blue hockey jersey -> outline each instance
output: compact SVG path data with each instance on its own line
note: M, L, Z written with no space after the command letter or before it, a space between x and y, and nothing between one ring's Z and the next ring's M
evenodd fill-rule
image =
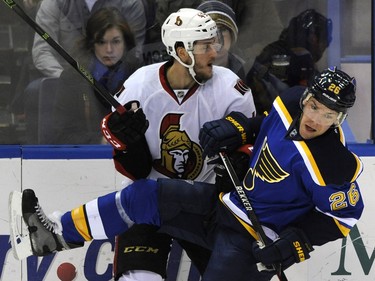
M275 99L271 113L264 119L254 147L249 169L243 183L243 187L261 224L265 227L266 234L273 239L288 226L297 224L306 217L312 210L330 217L344 238L360 217L364 207L359 187L356 181L363 168L361 161L356 155L347 149L343 132L340 127L330 129L324 134L316 138L308 140L293 138L297 131L293 129L301 113L299 102L304 89L298 88L290 90ZM255 234L236 191L221 196L222 202L229 208L231 212L250 233L256 238Z

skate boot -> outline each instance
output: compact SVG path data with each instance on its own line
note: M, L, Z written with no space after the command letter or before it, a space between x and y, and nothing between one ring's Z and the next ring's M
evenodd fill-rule
M67 244L62 236L62 227L59 218L53 220L46 216L43 211L33 190L27 189L22 192L22 216L28 228L32 251L34 255L43 256L60 251L72 248Z

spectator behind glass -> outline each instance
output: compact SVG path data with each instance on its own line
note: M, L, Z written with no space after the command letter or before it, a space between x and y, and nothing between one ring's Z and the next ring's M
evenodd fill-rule
M121 1L123 0L98 0L94 1L84 0L43 0L36 16L36 22L56 41L69 53L71 53L75 43L79 39L83 38L86 24L91 14L104 7L116 7L128 22L136 38L137 54L141 55L141 47L144 42L146 20L143 5L141 1L133 0ZM59 77L64 67L67 63L60 57L56 53L39 35L35 35L32 52L34 65L44 76L53 77Z
M226 67L230 69L238 75L241 79L245 78L244 64L244 60L232 52L237 41L238 33L238 28L236 24L236 19L235 14L231 7L224 3L219 1L213 0L205 1L196 8L202 11L209 15L215 21L222 36L223 43L223 47L218 53L214 64Z
M79 62L84 65L86 69L90 71L94 78L100 83L112 94L114 94L121 89L123 82L141 65L127 52L135 46L134 36L129 26L121 14L119 10L113 7L108 7L96 11L88 20L86 28L86 37L79 44L78 52ZM51 138L51 143L56 144L97 144L101 143L102 137L100 130L100 122L103 117L111 111L111 107L74 68L70 67L65 69L59 78L57 94L54 105L52 123L56 129Z
M65 51L72 55L76 42L84 38L86 25L89 17L98 10L105 7L116 7L129 24L135 37L137 47L134 51L138 57L141 57L142 50L145 34L145 26L146 22L144 8L141 1L133 0L123 1L119 0L42 0L36 16L36 21L56 42L60 44ZM53 77L59 77L65 67L70 66L46 41L37 34L34 37L34 42L32 50L32 55L33 61L38 73L33 75L33 79L27 86L24 92L24 98L20 97L24 102L24 108L26 119L26 143L30 144L34 144L38 142L36 132L38 116L38 94L41 87L40 83L42 78L38 78L38 76Z
M304 85L317 71L315 63L319 61L331 41L332 27L332 21L328 19L313 9L308 9L290 20L288 27L283 30L280 35L278 40L267 45L256 58L252 67L246 76L246 82L252 89L254 100L258 114L263 114L264 111L269 111L276 96L283 90L289 87L297 85ZM301 78L296 77L298 73L301 73Z

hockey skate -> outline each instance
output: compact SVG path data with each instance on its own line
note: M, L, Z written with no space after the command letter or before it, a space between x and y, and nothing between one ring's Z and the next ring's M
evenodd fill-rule
M21 260L31 255L43 256L70 248L63 238L61 231L61 224L60 226L58 220L54 221L47 217L40 206L33 190L27 189L22 193L15 191L11 193L9 201L10 224L11 242L15 258ZM17 221L22 216L27 229L19 228L21 221Z

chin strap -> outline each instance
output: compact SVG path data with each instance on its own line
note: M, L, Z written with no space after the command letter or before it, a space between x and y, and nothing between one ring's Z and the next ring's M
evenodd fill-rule
M184 66L188 69L189 73L195 82L200 85L202 85L206 82L198 81L196 78L196 74L194 70L195 61L194 56L192 52L193 51L187 51L192 61L193 62L189 65L183 62L182 61L178 56L174 56L175 59Z

